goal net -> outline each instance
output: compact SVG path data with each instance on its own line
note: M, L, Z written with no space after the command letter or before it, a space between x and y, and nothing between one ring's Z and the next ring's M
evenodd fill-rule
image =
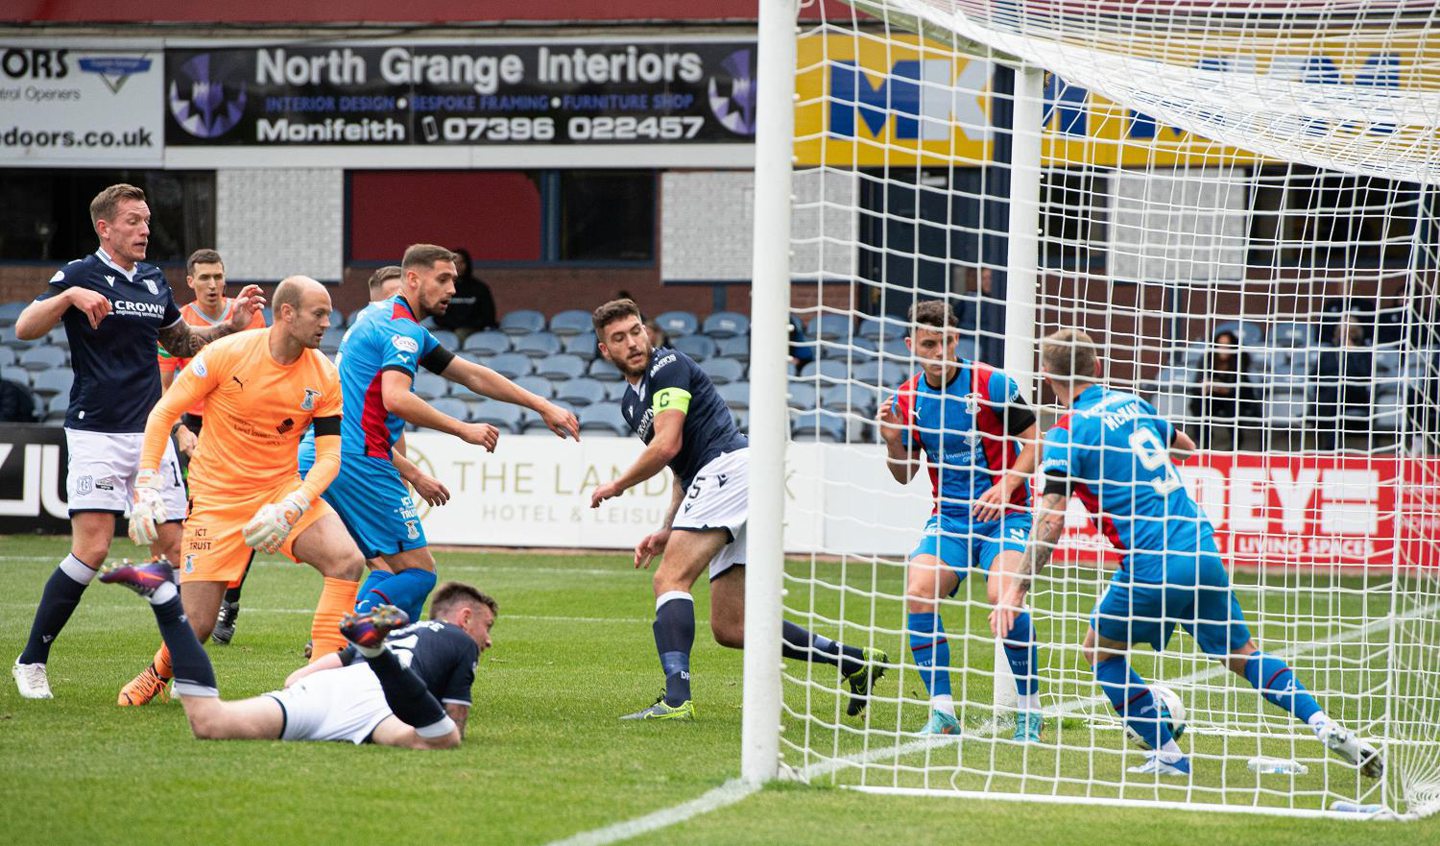
M796 22L795 118L792 142L790 435L785 470L755 480L785 486L785 618L846 644L884 651L886 672L859 718L846 715L850 689L832 664L789 659L781 672L780 772L803 780L868 790L1316 814L1427 815L1440 805L1440 414L1440 56L1435 3L1373 0L859 0L802 4ZM941 624L918 625L911 568L933 508L932 475L943 492L1006 450L977 420L992 383L967 385L970 412L939 463L921 455L909 485L891 478L875 417L922 367L908 344L910 308L929 299L946 302L960 325L956 356L1002 369L1035 411L1042 437L1064 411L1038 374L1038 339L1061 328L1084 329L1098 344L1105 385L1140 395L1200 446L1177 470L1185 488L1208 516L1248 627L1261 650L1286 662L1328 715L1377 747L1386 771L1368 779L1179 629L1162 653L1141 645L1128 654L1135 672L1179 696L1190 777L1130 772L1147 758L1103 693L1080 645L1122 556L1073 497L1060 546L1028 596L1036 658L1019 686L989 627L985 574L987 532L962 519L938 530L948 566L964 576L954 596L929 596ZM957 735L921 736L937 707L934 646L945 642ZM1037 692L1045 723L1038 744L1013 739L1020 690Z

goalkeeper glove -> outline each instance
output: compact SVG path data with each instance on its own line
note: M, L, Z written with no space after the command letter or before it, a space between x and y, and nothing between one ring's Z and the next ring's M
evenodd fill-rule
M158 538L158 525L164 521L166 516L166 507L160 488L161 481L158 472L154 470L141 470L137 475L134 498L129 519L128 535L136 545L146 546L154 544Z
M245 543L250 547L268 554L277 552L294 526L308 510L310 503L298 489L278 502L262 506L242 530Z

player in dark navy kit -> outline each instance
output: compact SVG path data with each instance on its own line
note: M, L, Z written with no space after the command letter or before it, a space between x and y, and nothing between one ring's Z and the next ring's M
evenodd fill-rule
M976 569L985 577L989 602L996 600L1001 582L989 578L993 567L1020 558L1031 527L1028 479L1036 467L1036 418L1012 379L980 362L955 359L959 323L945 301L918 302L911 312L912 329L906 343L923 367L879 411L880 432L887 449L887 467L898 483L908 484L920 467L920 453L925 456L936 505L917 546L910 554L906 572L907 626L911 650L930 697L930 716L920 734L958 734L960 729L952 697L949 642L939 614L941 600L955 595L964 579ZM1018 694L1014 740L1038 742L1043 726L1035 668L1036 650L1029 613L1020 613L1002 641Z
M46 668L51 647L108 553L117 516L128 513L135 486L146 418L163 391L155 357L157 342L175 357L193 357L207 342L245 328L264 303L257 285L241 290L229 322L204 329L194 329L183 320L160 268L143 262L148 246L150 213L142 189L121 183L102 190L89 205L100 244L98 251L57 270L45 291L21 313L14 327L18 339L39 339L62 321L68 338L75 377L65 424L68 452L67 495L72 527L72 549L46 583L26 647L11 669L21 696L34 699L52 698ZM185 495L174 447L169 445L155 480L166 504L167 518L151 551L178 561L181 522L185 516Z
M1200 648L1257 689L1266 700L1306 723L1324 745L1374 779L1382 776L1382 762L1375 748L1327 716L1282 658L1260 651L1253 641L1214 538L1213 527L1184 486L1171 457L1193 454L1196 445L1139 396L1098 385L1100 366L1094 342L1082 331L1064 330L1046 337L1041 348L1042 371L1061 405L1070 409L1046 435L1041 462L1043 487L1032 538L991 615L992 631L1008 631L1035 577L1047 565L1063 528L1066 499L1075 495L1094 516L1096 524L1125 557L1095 609L1082 649L1102 690L1129 729L1149 747L1147 761L1130 772L1153 775L1189 776L1190 768L1144 679L1130 667L1126 653L1135 644L1146 643L1163 650L1177 624L1190 633Z
M664 693L653 705L621 719L693 719L689 661L695 633L694 603L689 590L708 564L711 587L710 627L717 643L732 648L743 648L745 533L748 503L748 443L706 374L687 355L670 348L655 348L637 305L624 298L601 305L591 316L602 356L619 368L629 385L622 400L623 419L647 446L641 457L616 480L595 488L590 501L593 508L670 467L674 477L672 500L663 527L643 539L634 550L634 566L647 568L654 557L664 555L653 576L656 616L653 630L666 684ZM852 690L847 711L852 717L862 713L874 683L883 675L886 656L878 650L847 647L785 621L782 650L786 657L835 665Z
M391 603L418 619L425 600L436 581L435 566L416 507L394 461L393 449L408 423L445 432L493 453L500 433L494 426L454 419L412 392L415 375L422 368L462 385L478 395L529 408L560 437L580 438L576 415L536 395L490 369L446 350L418 321L445 312L455 289L456 268L452 251L435 245L418 244L408 247L401 263L404 274L400 291L379 308L366 308L344 335L337 360L343 392L345 417L341 429L343 463L340 474L324 493L324 499L338 512L366 559L381 559L389 569L373 569L360 589L355 610ZM300 469L304 473L314 459L313 433L308 433L299 450Z
M480 654L492 645L489 633L499 609L494 599L467 584L447 583L436 590L430 621L411 624L403 612L392 606L380 606L365 614L346 616L339 628L352 645L292 673L281 690L230 703L220 699L213 667L186 619L180 602L174 569L166 561L113 565L103 570L100 581L127 586L149 600L163 638L173 657L176 690L196 738L337 741L423 749L448 749L460 745L471 705L471 689Z

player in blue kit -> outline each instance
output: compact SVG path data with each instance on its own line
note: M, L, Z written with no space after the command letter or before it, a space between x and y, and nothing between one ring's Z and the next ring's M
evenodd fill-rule
M418 243L407 249L401 263L404 276L399 293L375 307L365 309L343 337L337 360L344 401L341 472L322 496L339 513L366 559L381 559L389 570L373 569L359 590L356 607L358 613L380 604L396 606L418 620L426 597L436 583L435 566L415 505L393 460L393 449L407 422L450 434L492 452L500 435L494 426L455 419L431 406L412 391L415 374L422 367L485 397L530 408L559 436L579 437L578 422L574 414L522 388L492 370L469 361L442 347L418 321L444 312L455 289L455 255L446 248ZM303 474L314 460L313 433L308 433L300 448L300 469Z
M602 305L591 315L601 355L619 369L629 385L621 401L622 417L647 446L641 456L614 481L598 486L591 494L592 508L669 468L673 473L672 499L663 527L641 540L634 550L635 568L648 567L655 556L664 556L652 579L656 604L653 632L665 680L665 691L654 704L621 719L694 720L690 683L690 656L696 630L692 585L709 566L712 632L718 644L739 650L744 644L744 571L748 506L748 442L707 375L688 357L675 349L654 347L637 304L623 298ZM879 650L846 646L784 621L782 651L787 658L836 665L851 691L846 713L855 717L863 711L874 683L883 675L886 656Z
M173 567L165 560L140 564L112 564L101 573L101 581L126 586L149 600L163 639L173 656L176 690L196 739L343 741L425 750L452 748L461 744L471 705L471 689L481 653L491 645L490 631L499 610L494 599L467 584L447 583L437 590L430 621L411 624L403 612L389 605L344 618L339 627L350 645L290 674L284 689L237 701L221 700L212 664L183 614Z
M200 330L184 322L161 269L144 261L148 247L150 211L141 188L119 183L102 190L90 203L91 219L100 243L97 252L66 265L53 275L46 290L17 317L15 336L26 341L41 338L58 323L64 324L75 377L64 427L69 455L66 488L72 528L72 549L49 578L36 611L29 639L11 671L21 696L32 699L51 699L47 668L51 648L109 551L117 516L128 514L136 481L146 419L162 392L156 353L157 343L174 357L193 357L207 342L245 328L264 303L257 286L246 286L235 299L230 321ZM185 493L173 444L167 444L159 469L159 487L166 506L166 518L151 549L153 553L179 560L180 523L186 516Z
M1135 773L1184 776L1191 770L1144 680L1129 665L1126 652L1137 642L1162 650L1177 624L1191 634L1201 649L1256 688L1267 701L1307 723L1323 744L1373 778L1380 778L1384 766L1375 748L1326 715L1283 659L1259 650L1251 636L1214 539L1213 527L1183 485L1171 456L1188 456L1196 444L1137 396L1098 385L1100 366L1094 342L1083 331L1063 330L1046 338L1041 349L1042 371L1061 405L1071 409L1045 436L1041 465L1043 488L1031 541L990 620L994 631L1007 630L1036 576L1048 563L1062 530L1066 500L1073 495L1081 500L1112 544L1124 553L1121 565L1093 613L1083 650L1105 695L1126 724L1150 749L1146 763L1130 769Z
M911 311L912 330L906 342L923 367L879 411L880 432L887 449L887 468L899 483L908 484L920 467L919 454L925 455L936 505L920 541L908 559L906 596L910 647L930 696L930 716L920 734L959 734L960 726L955 714L949 670L950 649L938 608L942 599L953 596L973 569L985 575L989 602L996 602L1001 582L989 578L993 566L1011 564L1022 555L1031 525L1028 478L1035 468L1037 420L1012 379L982 363L955 358L959 322L943 300L917 303ZM1038 742L1043 726L1035 668L1037 652L1029 613L1020 613L1002 635L1004 650L1014 677L1018 699L1014 740Z

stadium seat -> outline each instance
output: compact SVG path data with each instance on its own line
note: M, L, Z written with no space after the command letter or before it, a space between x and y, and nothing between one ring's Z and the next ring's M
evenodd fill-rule
M788 406L794 411L806 411L816 409L818 392L814 384L791 379L787 384Z
M959 359L973 360L978 357L979 344L976 337L969 335L963 335L957 339L955 356Z
M1375 367L1377 372L1383 374L1398 374L1401 369L1401 353L1396 350L1377 350L1374 354Z
M448 381L439 376L424 369L416 373L413 381L412 390L418 396L428 401L433 401L446 396L448 392Z
M519 433L536 433L553 434L543 419L533 414L525 413L517 430ZM567 410L576 411L566 403L557 401L556 405Z
M36 373L33 380L32 389L35 393L43 397L61 394L68 397L74 380L73 372L63 368L57 368Z
M17 365L18 359L15 350L9 347L0 346L0 367Z
M748 426L750 417L750 413L748 409L731 410L737 427L742 434L748 435Z
M655 319L656 325L667 334L672 341L678 338L694 334L699 326L698 318L693 313L686 311L668 311L659 315Z
M37 409L37 414L43 414L42 418L46 424L59 424L63 422L68 412L69 397L68 392L58 393L50 397L43 409Z
M749 318L742 314L731 311L714 312L704 320L703 333L716 340L723 338L748 335L750 326Z
M622 379L617 381L609 382L603 382L606 388L607 401L616 402L622 401L629 387L628 383Z
M596 358L589 366L587 372L589 376L603 382L614 382L623 380L622 375L614 365L602 358Z
M913 357L904 337L898 336L884 340L881 344L880 351L882 356L888 360L900 362L908 366Z
M345 322L345 326L353 326L359 319L371 306L368 304L350 312ZM272 316L267 308L264 315L267 325L273 325Z
M346 331L333 325L327 329L322 337L319 348L328 355L332 356L338 351L345 332Z
M716 385L742 380L745 374L745 367L739 362L732 359L712 358L700 363L700 367L711 379Z
M690 335L674 338L672 345L675 349L683 353L699 363L717 354L717 343L706 335Z
M1275 324L1271 329L1268 338L1270 344L1275 347L1289 349L1312 347L1317 339L1316 327L1310 324L1288 322Z
M13 325L28 304L26 301L13 301L0 304L0 326L8 326Z
M587 368L586 362L578 356L559 354L536 360L534 366L536 375L552 380L562 380L576 378L585 375Z
M608 404L593 404L587 407L581 408L577 415L582 433L589 433L605 436L627 436L631 434L618 408Z
M31 382L31 371L17 365L0 367L0 379L17 383L25 386L28 388Z
M45 346L38 346L24 351L19 357L19 365L31 371L43 371L65 366L67 359L66 351L57 347Z
M68 349L70 345L68 335L62 323L52 329L43 339L42 344L52 346Z
M460 349L460 340L457 334L452 331L443 329L433 330L432 335L441 347L453 351Z
M509 336L501 332L491 330L473 333L466 337L461 347L463 352L476 356L493 356L509 352L511 348L511 340Z
M534 361L528 356L518 353L504 353L488 359L483 364L505 377L512 380L529 375L534 371Z
M847 381L852 375L852 371L849 365L844 361L832 359L809 362L802 367L799 375L801 379L818 379L822 384Z
M836 384L825 388L820 393L819 407L840 414L852 415L867 419L874 417L877 409L877 399L878 391L859 385Z
M810 337L825 341L833 341L848 342L852 332L851 316L847 314L828 312L822 312L813 319L807 328Z
M603 404L605 400L606 392L605 384L597 380L583 377L563 381L556 385L556 398L572 406L583 408L590 405Z
M741 335L737 336L725 337L716 340L716 350L715 355L736 360L748 365L750 354L750 345L748 336Z
M555 398L555 387L551 380L541 375L532 375L518 378L514 380L517 385L547 400Z
M882 343L897 339L902 339L909 333L909 326L907 322L898 318L885 316L868 316L861 319L854 333L857 337Z
M894 362L886 361L881 366L879 384L883 387L892 389L897 388L913 375L918 369L918 365L914 368Z
M562 311L552 317L549 323L549 330L557 336L566 337L589 333L593 333L591 313L576 309Z
M852 338L850 343L837 358L860 364L876 361L880 356L878 342L873 339L861 338L857 336Z
M596 358L598 354L597 349L597 341L592 331L573 335L561 337L562 353L579 356L587 362Z
M526 415L522 408L512 404L487 399L469 403L469 422L490 424L504 432L517 433L521 431Z
M817 409L801 412L791 411L791 437L799 442L803 440L842 443L846 440L846 424L843 418L826 411Z
M23 340L18 338L15 334L13 326L6 326L0 329L0 345L19 350L28 349L40 345L40 340Z
M455 397L444 396L431 401L432 407L436 410L462 421L468 420L472 411L465 401Z
M533 358L541 358L561 354L561 343L558 337L547 331L542 331L515 337L514 346L515 351L529 356Z
M731 410L740 410L749 408L750 383L746 381L737 381L715 386L717 392Z
M344 312L333 308L330 317L330 327L334 328L336 327L344 329L347 325L347 318Z
M544 316L540 312L532 310L518 310L506 314L500 320L500 331L509 335L523 335L541 331L545 329L546 322Z

